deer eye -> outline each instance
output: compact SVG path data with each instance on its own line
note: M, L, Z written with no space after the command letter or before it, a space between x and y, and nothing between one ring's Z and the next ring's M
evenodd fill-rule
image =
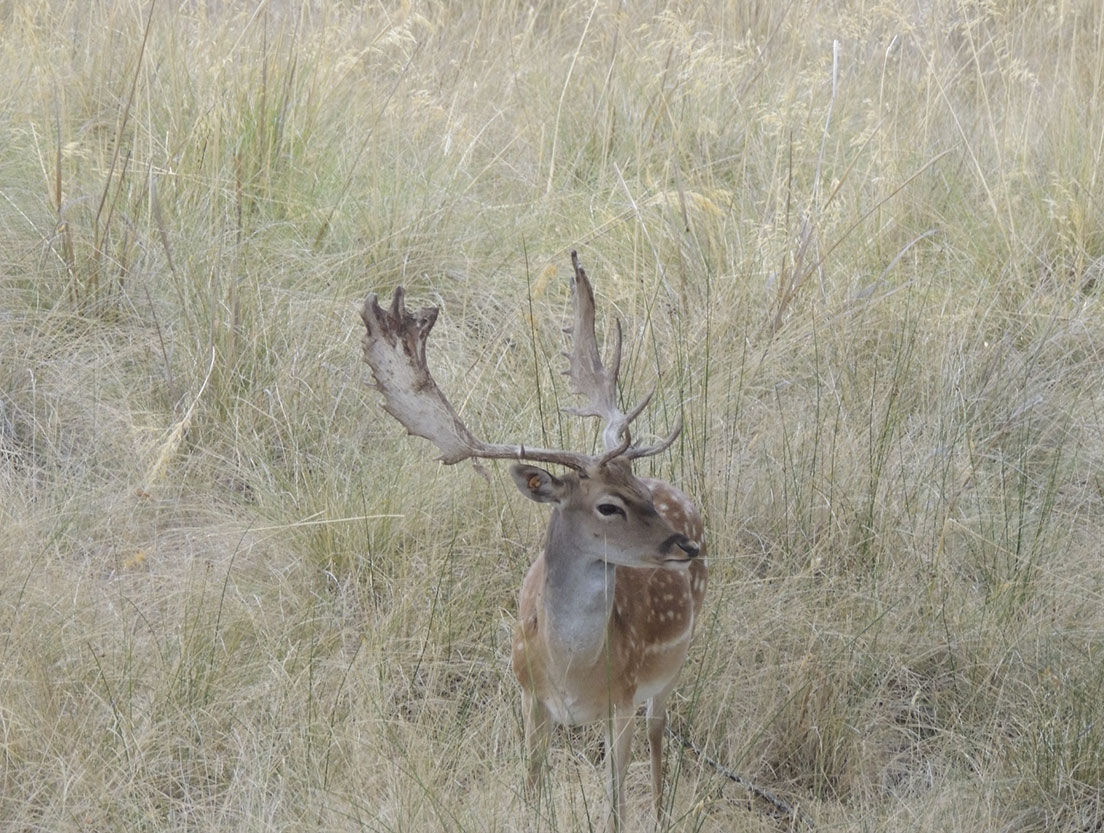
M625 512L620 506L610 503L602 503L597 505L597 511L602 515L608 517L618 515L625 516Z

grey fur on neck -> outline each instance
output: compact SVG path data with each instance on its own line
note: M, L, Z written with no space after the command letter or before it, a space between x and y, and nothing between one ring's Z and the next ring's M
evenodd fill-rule
M576 658L582 663L594 660L605 645L609 619L613 607L616 566L584 551L567 532L571 526L564 522L559 508L553 513L549 524L545 550L546 573L543 602L549 620L545 622L550 645L560 646L565 659Z

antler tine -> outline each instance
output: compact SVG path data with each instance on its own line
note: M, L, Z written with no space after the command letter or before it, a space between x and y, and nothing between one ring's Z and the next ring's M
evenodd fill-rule
M615 458L624 455L630 448L631 438L627 430L620 444L609 450L598 459L598 466L603 466Z
M630 424L644 409L648 405L656 390L654 385L649 391L632 410L625 415L626 424Z
M651 446L641 447L633 447L629 448L624 452L624 456L630 460L651 456L661 453L669 448L680 434L683 427L682 415L679 414L674 428L668 436L658 443Z
M390 311L383 311L374 293L368 296L360 313L367 331L362 340L364 359L371 367L377 388L385 397L384 409L413 435L429 439L442 453L441 460L447 464L454 464L468 458L501 459L519 459L558 464L584 472L595 461L592 457L574 452L488 443L478 440L463 423L430 374L426 360L426 341L440 311L435 307L425 307L412 314L405 308L403 287L395 289Z

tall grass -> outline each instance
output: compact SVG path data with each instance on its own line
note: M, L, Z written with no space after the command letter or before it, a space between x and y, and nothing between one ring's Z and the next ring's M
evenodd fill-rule
M524 802L518 695L505 661L517 587L540 541L544 514L517 498L499 469L442 468L425 443L401 435L363 383L356 304L397 284L443 311L431 342L433 371L472 427L485 438L589 447L594 429L562 414L566 252L579 247L605 311L625 324L625 400L659 386L640 432L662 437L681 413L687 429L670 453L644 466L683 485L706 510L713 576L707 610L673 710L678 730L723 766L792 804L820 830L1098 830L1104 822L1104 589L1102 508L1104 15L1095 2L671 3L205 3L32 0L0 6L0 171L0 755L0 827L6 830L571 830L605 823L598 733L558 736L544 805ZM675 742L669 752L672 830L763 830L793 825ZM631 824L647 821L648 776L639 754L628 779Z

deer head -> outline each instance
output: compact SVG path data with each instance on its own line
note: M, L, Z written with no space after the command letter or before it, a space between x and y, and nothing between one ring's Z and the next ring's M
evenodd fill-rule
M390 311L381 309L374 294L366 299L361 315L365 325L364 356L385 399L384 408L413 435L429 439L442 453L441 460L449 465L470 458L516 460L510 472L521 493L533 500L555 505L548 540L556 539L559 550L591 554L607 563L628 566L679 566L698 554L698 545L663 521L653 505L648 488L632 474L632 460L663 452L681 431L681 419L665 440L656 445L641 447L633 444L629 425L643 411L654 391L648 393L630 412L622 412L617 405L617 385L621 356L621 327L616 323L613 357L607 370L597 347L593 289L573 250L572 254L574 311L573 342L567 372L573 392L586 400L584 406L566 410L579 416L603 419L603 453L596 456L573 451L487 443L473 436L431 376L426 359L426 343L439 311L431 306L412 313L406 309L402 287L395 290ZM521 461L559 464L572 470L562 477Z

